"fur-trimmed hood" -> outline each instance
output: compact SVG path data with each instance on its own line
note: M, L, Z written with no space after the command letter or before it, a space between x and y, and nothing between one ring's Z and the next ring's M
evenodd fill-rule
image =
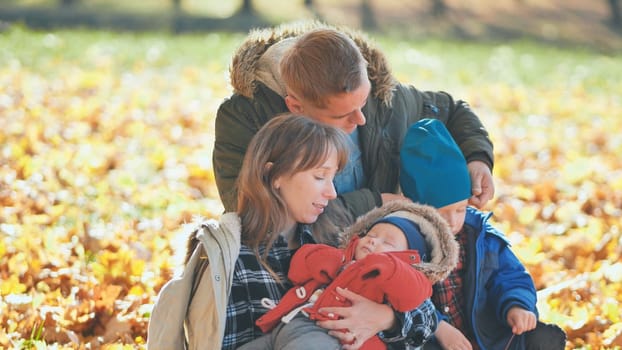
M281 25L276 27L252 30L234 54L230 68L230 80L235 93L252 98L258 78L257 71L259 58L263 55L270 46L287 38L293 38L311 30L324 28L338 30L350 36L357 45L368 64L368 75L372 85L372 95L387 105L391 104L394 89L398 81L392 76L385 56L378 48L374 47L370 40L362 33L348 28L328 25L318 21L301 21Z
M378 220L388 215L404 217L413 221L419 226L421 232L429 246L431 251L431 258L429 262L422 262L414 266L425 274L433 284L446 278L451 271L456 267L458 260L459 247L448 225L435 208L404 200L405 201L393 201L371 211L357 219L356 222L345 230L340 238L341 244L344 248L348 243L353 235L363 236L373 224Z

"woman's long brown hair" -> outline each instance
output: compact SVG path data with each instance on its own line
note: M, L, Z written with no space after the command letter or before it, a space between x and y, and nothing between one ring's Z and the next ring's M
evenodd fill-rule
M304 116L291 114L286 114L275 117L265 124L253 138L248 146L237 182L238 198L237 212L241 219L242 231L242 242L253 250L261 263L272 275L277 277L267 263L267 255L274 242L286 227L289 215L287 206L280 194L274 187L274 181L280 177L287 177L320 165L325 162L331 151L335 150L338 156L338 171L345 166L348 156L348 136L340 129L316 122ZM258 253L261 245L266 245L263 254Z

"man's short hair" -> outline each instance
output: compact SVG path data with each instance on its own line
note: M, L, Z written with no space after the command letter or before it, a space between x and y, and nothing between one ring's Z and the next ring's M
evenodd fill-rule
M350 37L338 31L330 29L317 29L302 35L297 41L284 55L280 64L280 70L282 78L289 92L294 93L296 98L305 100L320 108L325 107L329 97L339 94L354 91L362 84L363 79L367 79L367 64L358 47Z

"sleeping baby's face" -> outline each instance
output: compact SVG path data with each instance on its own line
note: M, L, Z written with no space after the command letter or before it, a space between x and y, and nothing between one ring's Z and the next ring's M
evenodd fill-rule
M405 235L399 228L392 224L386 223L377 223L367 233L367 234L359 239L355 251L355 260L361 259L371 253L375 253L395 251L402 251L408 249L408 242Z

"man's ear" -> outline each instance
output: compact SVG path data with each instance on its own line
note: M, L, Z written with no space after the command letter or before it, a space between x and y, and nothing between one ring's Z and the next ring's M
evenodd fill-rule
M299 114L303 113L303 108L301 103L296 97L291 94L289 94L285 96L285 102L290 112Z

